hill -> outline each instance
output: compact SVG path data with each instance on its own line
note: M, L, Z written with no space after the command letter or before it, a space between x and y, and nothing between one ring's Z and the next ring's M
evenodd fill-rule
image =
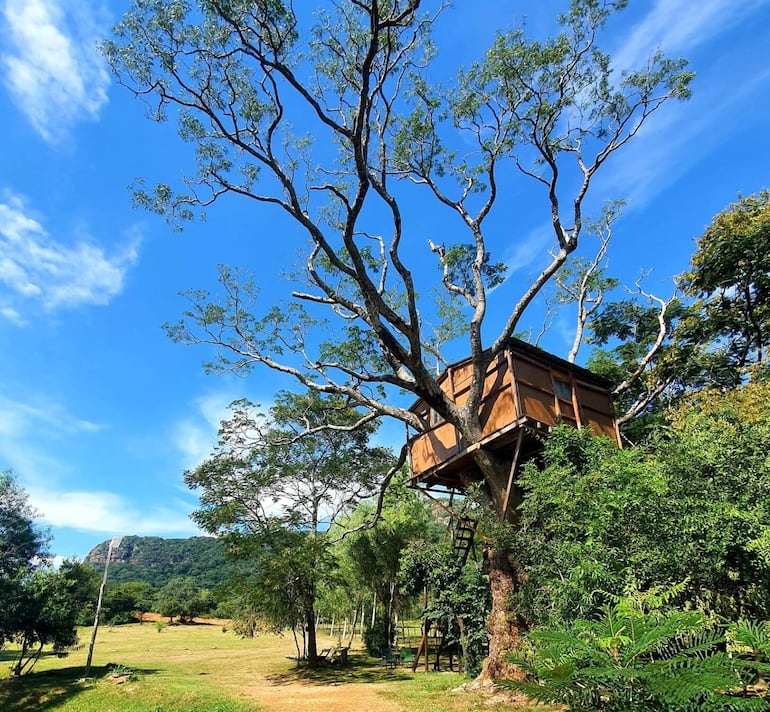
M166 539L157 537L124 536L120 547L113 550L108 577L110 581L120 582L135 581L146 582L157 588L164 586L170 579L178 577L193 577L201 587L211 588L227 580L235 570L233 564L225 559L224 547L220 541L211 537L193 537L182 539ZM105 540L90 551L84 561L103 572L109 541Z

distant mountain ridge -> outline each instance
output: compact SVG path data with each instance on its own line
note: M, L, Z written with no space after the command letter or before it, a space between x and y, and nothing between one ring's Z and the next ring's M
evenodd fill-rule
M108 580L117 582L138 581L148 583L159 589L174 577L193 577L201 587L211 588L229 579L235 570L233 564L225 559L225 551L221 541L212 537L199 536L181 539L166 539L159 537L126 536L122 538L120 546L113 550L108 575ZM108 539L90 550L84 561L100 571L103 571L109 543Z

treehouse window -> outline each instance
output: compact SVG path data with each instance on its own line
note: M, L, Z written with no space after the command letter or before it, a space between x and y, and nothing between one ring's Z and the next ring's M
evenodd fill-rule
M555 395L561 400L570 401L572 400L572 389L570 383L557 378L553 378L553 386Z

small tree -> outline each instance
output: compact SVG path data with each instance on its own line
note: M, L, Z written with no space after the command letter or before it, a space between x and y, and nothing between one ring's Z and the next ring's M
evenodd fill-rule
M156 598L155 591L150 584L142 582L125 582L108 586L105 596L104 605L104 619L112 624L133 622L137 614L141 624L144 614L153 608Z
M393 459L388 450L369 446L368 440L374 429L370 418L363 417L340 396L323 397L314 390L304 394L278 393L268 416L261 413L250 403L242 401L233 404L234 415L222 424L219 443L212 457L184 476L189 487L200 490L201 506L192 517L207 532L223 536L234 557L257 560L257 588L255 601L260 604L259 612L279 624L301 620L307 639L307 657L310 664L316 664L315 613L318 580L334 573L325 531L356 504L378 492ZM302 616L295 616L298 606Z
M187 577L179 577L170 580L158 593L156 601L158 612L163 616L167 616L170 623L176 616L183 623L210 611L215 605L210 595L198 586L194 579Z
M416 492L407 488L402 475L389 488L384 499L379 519L373 527L362 529L348 536L336 548L342 564L349 577L350 596L355 597L360 605L365 595L380 612L375 623L381 626L383 634L382 645L370 651L379 655L379 648L390 646L395 639L395 624L397 615L401 613L402 596L400 591L399 570L404 552L413 541L420 541L424 546L431 545L438 537L436 524L432 519L429 508ZM350 518L343 523L343 528L356 529L373 518L374 503L366 502L359 506Z
M58 572L46 567L48 535L34 525L35 513L28 503L26 492L16 482L11 474L7 472L0 475L0 602L0 645L8 641L17 642L20 646L19 654L12 666L13 675L17 676L29 671L37 661L44 645L53 644L55 653L66 654L66 648L76 641L76 622L82 607L93 599L93 579L89 570L78 564L66 561Z
M66 656L69 648L77 643L77 622L81 607L95 596L96 590L90 568L82 564L74 562L64 562L59 570L41 569L29 573L23 580L11 599L6 599L3 606L10 614L14 623L10 638L20 646L19 653L12 666L12 675L19 676L30 671L37 661L45 645L52 645L54 654Z

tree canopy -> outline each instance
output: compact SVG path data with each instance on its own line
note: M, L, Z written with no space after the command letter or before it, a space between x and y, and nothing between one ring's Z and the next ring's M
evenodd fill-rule
M35 512L28 503L27 493L16 482L10 472L0 474L0 605L0 646L11 641L20 644L11 667L14 676L20 676L33 668L45 645L51 645L55 654L66 655L69 647L77 642L77 625L82 609L96 596L96 581L90 568L77 562L65 561L57 571L47 566L47 534L34 524Z
M316 663L315 612L319 583L334 576L335 566L327 533L341 515L347 514L360 502L379 492L392 464L392 452L368 444L375 425L339 396L324 396L313 390L303 394L279 392L265 415L252 404L241 400L233 405L233 416L222 423L219 443L212 457L184 476L187 485L200 491L200 507L192 516L204 530L223 537L230 555L255 562L254 570L247 578L255 590L248 603L268 620L279 625L302 623L301 629L308 632L307 656L312 665Z
M306 388L342 394L362 407L422 429L420 419L385 396L394 386L424 398L472 442L479 437L478 406L486 366L515 331L527 306L575 250L584 224L583 204L595 174L667 100L688 97L690 76L682 62L653 53L644 68L617 73L597 42L610 13L626 3L575 0L559 20L563 30L549 41L531 41L522 30L500 34L483 59L461 73L454 86L441 90L424 79L432 56L429 31L438 13L449 11L440 3L397 0L393 2L339 2L317 12L283 3L208 2L199 4L136 2L103 49L122 83L154 103L156 118L177 117L182 138L197 146L198 172L181 190L166 184L137 192L137 201L174 218L188 218L230 193L286 212L310 240L304 270L287 306L257 312L255 285L235 269L221 269L222 299L193 291L193 310L169 332L180 342L206 342L219 347L213 369L249 369L259 363L295 376ZM500 281L500 268L492 259L484 224L498 197L499 176L513 172L542 188L542 215L551 223L556 247L545 269L521 293L491 340L481 335L491 289ZM437 385L430 361L441 356L438 337L425 317L433 314L418 285L423 281L404 261L416 247L412 220L401 208L402 193L412 185L456 217L456 232L438 246L422 236L421 243L436 254L442 302L462 306L459 328L475 367L469 401L461 406L448 399Z

